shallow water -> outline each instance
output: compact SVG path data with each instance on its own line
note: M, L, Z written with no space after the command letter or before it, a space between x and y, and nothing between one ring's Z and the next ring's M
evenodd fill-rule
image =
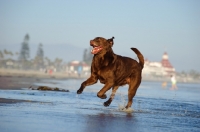
M131 110L127 111L120 110L127 103L127 86L119 88L115 97L112 103L109 107L104 107L103 102L107 100L99 99L96 95L103 85L99 83L85 88L85 90L81 95L77 95L76 92L83 80L67 80L63 81L47 80L46 83L35 84L38 85L43 85L62 88L63 89L69 89L70 92L40 91L30 90L26 88L22 90L0 90L0 97L5 98L30 100L29 102L10 104L0 104L0 132L15 131L15 132L42 131L57 131L55 132L64 131L88 132L111 131L143 131L141 132L152 131L200 131L200 84L178 84L178 90L172 91L168 88L164 89L161 88L161 83L157 82L143 82L138 90L136 95L134 98L134 102ZM107 95L109 96L111 92L108 90Z

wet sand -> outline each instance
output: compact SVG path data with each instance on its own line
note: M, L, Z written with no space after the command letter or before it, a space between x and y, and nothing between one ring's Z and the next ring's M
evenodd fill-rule
M31 87L29 86L33 84L32 83L39 81L40 81L39 79L35 78L27 78L23 77L9 76L0 76L0 89L5 90L19 90L24 87L24 88L27 87ZM10 99L5 98L0 98L0 103L6 103L8 104L13 103L28 102L27 100Z
M25 77L9 76L0 76L0 89L9 90L19 90L24 87L24 88L29 87L34 83L36 82L40 82L42 80L38 78L29 78Z
M23 88L30 88L28 87L32 86L37 83L42 83L51 78L40 78L30 77L12 76L8 75L6 76L0 76L0 90L21 90ZM0 96L0 103L16 103L25 102L29 102L31 101L25 100L12 99L2 98ZM62 79L56 79L59 80L64 80Z

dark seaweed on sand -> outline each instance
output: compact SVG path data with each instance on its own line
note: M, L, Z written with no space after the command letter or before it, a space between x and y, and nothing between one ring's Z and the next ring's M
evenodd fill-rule
M57 87L53 88L46 86L38 86L38 88L36 89L32 88L32 90L36 90L47 91L56 91L65 92L69 92L69 90L62 89L58 88ZM30 86L30 88L31 88L31 87Z

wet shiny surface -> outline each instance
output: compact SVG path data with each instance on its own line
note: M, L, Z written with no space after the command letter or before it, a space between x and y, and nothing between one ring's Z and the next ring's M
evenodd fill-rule
M30 101L28 102L9 104L4 103L0 104L0 128L2 132L13 131L19 132L40 131L67 131L86 132L93 131L91 132L106 131L180 131L200 131L200 84L179 84L177 85L179 89L174 91L169 90L170 86L163 90L160 82L143 82L138 90L133 102L132 109L125 111L121 110L126 103L127 99L127 86L119 88L115 97L115 98L109 107L104 107L103 104L106 100L99 99L96 94L102 86L99 83L86 88L81 95L77 95L76 92L83 80L73 80L57 81L53 80L44 84L37 84L40 85L45 85L58 87L64 89L68 89L71 91L69 92L40 91L30 90L26 88L22 90L0 90L0 98L21 99ZM111 91L107 91L107 95L110 96Z

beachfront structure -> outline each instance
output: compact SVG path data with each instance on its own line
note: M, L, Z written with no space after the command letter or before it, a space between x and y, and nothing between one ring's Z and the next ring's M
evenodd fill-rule
M145 59L145 62L143 71L143 75L147 76L150 75L165 76L169 76L175 74L175 69L171 64L169 60L169 58L167 52L164 52L163 57L162 55L162 60L159 62L150 62L149 60Z
M168 54L165 52L163 55L161 63L163 68L164 68L164 71L166 71L168 75L171 75L175 74L175 69L171 64L168 58Z
M90 66L88 66L85 62L81 61L75 61L77 60L73 61L72 61L67 64L66 68L66 72L71 73L77 73L80 68L81 68L81 72L88 72L90 70Z

